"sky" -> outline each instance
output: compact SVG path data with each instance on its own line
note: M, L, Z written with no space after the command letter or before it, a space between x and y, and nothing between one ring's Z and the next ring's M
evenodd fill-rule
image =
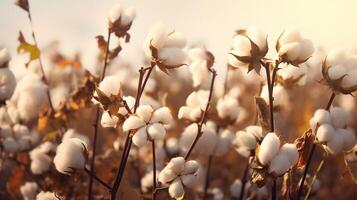
M276 38L285 28L292 27L298 28L304 37L312 39L316 47L322 46L328 49L335 47L344 47L348 49L357 49L357 1L353 0L149 0L29 0L33 17L34 27L40 48L54 40L60 40L61 49L67 54L71 54L80 51L85 66L91 67L94 63L95 56L97 52L95 37L100 34L106 35L108 13L114 4L119 3L124 6L132 6L136 8L137 15L131 30L131 42L123 47L122 57L130 62L135 66L139 67L142 60L141 50L144 39L151 26L158 22L163 22L171 29L180 31L186 34L190 44L203 43L212 51L216 58L216 67L220 72L225 68L227 53L230 47L234 30L253 26L267 33L272 47ZM0 0L0 46L9 48L15 60L11 62L11 68L19 68L26 61L20 56L16 55L17 39L19 29L29 38L30 34L30 26L25 12L13 4L15 0Z

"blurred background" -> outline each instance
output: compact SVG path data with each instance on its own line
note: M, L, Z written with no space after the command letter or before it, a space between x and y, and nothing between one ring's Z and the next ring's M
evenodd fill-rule
M61 41L60 47L63 52L69 54L80 52L85 67L92 68L97 50L95 36L101 34L106 34L107 19L110 8L116 3L120 3L124 6L132 6L136 8L137 17L130 31L132 38L130 45L125 45L124 50L121 55L135 66L139 66L142 60L142 44L149 29L154 23L161 21L171 28L184 32L191 44L204 42L216 57L216 67L219 71L225 68L227 53L231 43L231 37L236 29L254 26L268 33L270 42L274 42L279 33L287 27L296 27L300 29L305 37L312 39L317 47L330 48L336 46L340 46L350 49L354 49L357 42L357 27L356 14L357 1L351 0L275 0L271 1L261 0L223 0L219 1L209 0L152 0L148 1L136 0L63 0L59 1L37 0L30 0L31 10L33 14L34 28L38 38L39 47L43 47L53 40ZM16 70L23 70L23 64L26 60L24 55L18 56L16 52L18 31L22 30L26 37L30 37L30 26L25 12L14 5L14 0L0 0L0 46L6 47L10 49L14 59L11 64L12 68Z

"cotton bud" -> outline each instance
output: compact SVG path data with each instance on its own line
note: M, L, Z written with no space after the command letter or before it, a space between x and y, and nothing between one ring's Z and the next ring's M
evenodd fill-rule
M240 30L236 31L237 35L233 39L233 47L229 55L235 57L236 61L234 58L229 58L231 66L235 67L239 67L248 68L248 72L254 69L258 74L261 68L260 60L265 57L266 53L268 52L267 35L254 28L251 28L247 30Z
M189 51L188 55L190 59L191 62L189 66L189 69L192 75L193 85L195 87L199 86L206 78L210 73L209 69L213 66L214 61L214 57L212 53L208 51L203 48L194 48Z
M335 134L333 138L328 142L327 143L326 148L330 153L335 155L336 154L337 154L343 149L344 145L344 139L342 135Z
M297 163L299 156L299 154L295 144L287 143L281 147L279 154L282 155L286 156L288 159L291 167Z
M12 95L15 89L16 85L16 81L15 77L13 73L10 69L6 67L7 68L0 68L0 101L4 101L10 98Z
M245 128L245 130L249 133L255 136L255 139L256 137L258 141L259 140L263 139L264 135L263 134L263 130L261 126L258 126L252 125Z
M20 187L20 191L22 196L24 199L25 200L31 200L35 199L38 191L38 186L36 182L26 182L25 184Z
M274 157L278 154L280 146L280 140L276 134L274 133L268 133L264 138L260 146L258 154L258 158L260 163L264 165L268 164Z
M36 200L58 200L58 199L55 194L56 193L48 192L41 191L36 197Z
M272 173L278 176L283 174L284 173L288 170L290 166L290 162L287 156L280 154L279 154L271 160L268 171L270 172L268 173Z
M318 130L317 128L316 136L318 140L318 141L323 142L328 142L332 140L333 138L335 133L335 129L329 124L324 124L320 126L319 126Z
M218 100L216 110L217 108L218 116L223 119L228 119L232 121L235 121L238 116L239 110L238 103L237 99L231 97L227 95L222 98Z
M336 132L336 134L341 135L343 139L344 143L344 145L343 150L346 151L351 150L349 149L353 148L356 143L356 139L355 132L354 133L353 129L337 129Z
M65 174L70 175L77 169L83 169L86 162L87 156L86 157L87 152L87 148L85 142L77 138L72 138L65 140L58 146L56 154L53 161L57 170L61 173Z
M276 46L276 50L283 61L294 65L298 65L305 62L308 58L309 59L314 51L314 46L310 40L301 37L300 33L298 30L290 29L286 29L280 36L278 39Z
M180 179L176 179L173 183L171 183L168 190L169 194L172 198L178 199L184 196L184 188L182 184Z
M0 50L0 68L4 68L8 67L8 64L11 59L11 56L9 51L7 50L9 49L3 48L1 49Z
M348 113L341 108L339 107L332 107L330 110L331 115L332 123L333 124L335 128L345 128L345 127L347 124L349 116Z

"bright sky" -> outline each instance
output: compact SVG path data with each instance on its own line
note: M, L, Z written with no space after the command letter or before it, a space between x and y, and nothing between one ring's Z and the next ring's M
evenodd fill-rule
M106 34L107 16L112 5L119 2L125 6L135 6L137 13L137 17L130 32L132 36L132 41L128 47L124 47L123 55L135 65L139 65L141 58L140 50L145 37L151 25L156 22L161 21L171 28L185 33L188 37L189 42L194 43L198 41L205 42L207 46L216 56L216 68L223 68L226 62L227 52L230 47L233 31L239 28L254 26L268 33L270 41L274 41L277 35L286 27L298 27L305 37L312 39L317 46L321 45L328 48L340 46L352 49L357 46L357 1L353 0L221 0L113 0L63 0L59 1L39 0L30 0L31 10L33 14L34 26L39 42L40 48L55 39L61 41L61 48L67 53L81 51L84 64L88 66L93 65L94 56L97 50L94 37L99 34ZM16 52L18 30L22 30L29 37L30 28L25 12L14 5L14 0L0 0L0 46L8 47L11 51L14 58L17 59ZM19 65L18 61L11 64Z

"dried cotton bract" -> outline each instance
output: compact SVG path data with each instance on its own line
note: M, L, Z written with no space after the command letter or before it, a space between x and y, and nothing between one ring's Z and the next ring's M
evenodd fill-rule
M326 150L332 154L337 154L342 151L347 151L351 149L356 143L356 139L354 130L347 127L349 117L348 113L339 107L334 107L327 111L322 109L318 109L314 114L313 118L310 121L310 125L313 131L316 135L316 140L324 146Z
M61 173L69 175L73 174L76 170L80 169L78 170L84 169L87 157L87 148L85 142L77 138L71 138L63 141L58 147L56 152L56 156L54 157L54 161L53 161L57 170Z
M294 29L286 29L280 36L276 44L276 49L278 53L281 60L296 66L307 61L310 58L314 51L314 47L312 41L308 39L302 38L302 37L299 31Z
M185 191L184 190L185 187L189 187L193 186L193 185L196 180L196 172L197 174L199 168L199 164L195 161L193 160L187 161L182 157L175 157L170 160L170 161L160 173L157 180L163 184L168 184L169 186L169 190L168 188L169 193L172 198L178 199L184 196Z
M203 112L206 108L207 104L207 100L209 95L209 91L203 90L198 90L200 91L195 91L193 92L187 97L186 102L186 106L183 106L179 109L178 116L179 119L187 119L191 121L197 121L200 119Z
M186 39L182 33L175 31L166 29L162 23L155 25L151 30L148 35L146 41L144 45L144 49L147 55L151 60L152 64L156 64L163 72L167 73L167 70L170 69L179 67L185 64L186 54L183 49L186 45Z
M146 144L148 140L152 141L153 140L163 140L165 136L166 132L165 125L169 125L169 123L173 120L170 109L167 107L163 107L155 110L149 105L142 105L137 108L136 113L130 116L124 122L122 127L124 131L136 130L136 131L133 137L133 143L140 147Z

